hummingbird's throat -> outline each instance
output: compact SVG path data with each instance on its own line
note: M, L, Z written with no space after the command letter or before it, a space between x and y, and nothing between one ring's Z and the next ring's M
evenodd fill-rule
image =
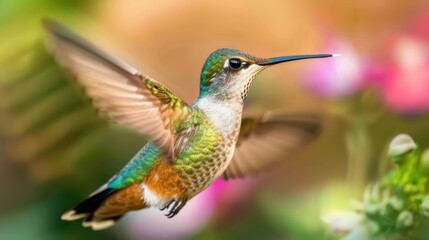
M241 118L243 107L242 102L231 99L227 100L222 100L215 96L208 96L198 99L193 105L200 110L208 117L209 121L213 124L217 131L221 134L224 139L229 139L234 137L238 132L241 122Z
M250 66L248 70L240 74L240 78L236 80L237 88L236 92L240 93L240 98L243 103L246 100L250 87L253 81L256 77L262 70L266 68L267 67L262 67L255 64L255 65Z

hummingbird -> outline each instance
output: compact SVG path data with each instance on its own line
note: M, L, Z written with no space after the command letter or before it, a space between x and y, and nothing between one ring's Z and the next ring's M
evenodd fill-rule
M167 212L166 216L171 218L178 214L188 201L205 189L221 175L225 180L238 178L257 173L278 162L282 161L284 154L297 148L316 136L320 128L320 121L314 116L287 115L275 110L252 116L243 116L243 106L251 84L255 77L265 68L281 63L304 59L332 57L336 54L297 55L268 58L260 58L238 50L226 48L219 49L210 54L203 65L200 78L200 94L192 105L187 104L165 86L123 61L109 55L62 25L51 20L44 19L43 24L47 37L47 47L59 63L69 72L91 100L95 108L115 122L122 124L146 136L149 140L137 154L114 176L79 204L67 211L61 216L61 220L72 220L83 219L82 225L98 231L112 226L127 212L153 207Z

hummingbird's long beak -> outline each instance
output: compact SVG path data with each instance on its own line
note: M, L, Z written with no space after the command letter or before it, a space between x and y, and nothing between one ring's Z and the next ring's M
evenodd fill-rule
M315 54L313 55L299 55L287 56L271 58L261 62L256 63L261 66L272 65L285 62L298 60L314 58L319 58L334 57L341 56L338 54Z

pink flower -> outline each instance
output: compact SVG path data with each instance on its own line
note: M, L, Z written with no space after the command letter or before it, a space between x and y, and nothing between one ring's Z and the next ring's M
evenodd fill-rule
M427 27L429 20L429 11L426 10L418 14L387 40L384 40L382 45L379 50L374 56L382 56L385 60L376 64L381 73L376 77L370 80L377 85L382 95L384 101L389 108L402 113L415 114L429 109L429 39L429 28Z
M341 57L335 58L318 59L318 60L310 62L305 69L304 73L305 85L317 94L326 97L342 97L353 93L362 87L364 83L363 73L361 61L352 44L343 39L335 38L331 37L327 42L325 47L323 48L323 52L330 53L336 53L341 54Z
M380 88L383 98L388 107L403 113L416 113L429 108L429 52L428 45L422 40L407 34L402 34L393 39L390 51L391 57L391 61L384 66L384 76L374 81Z

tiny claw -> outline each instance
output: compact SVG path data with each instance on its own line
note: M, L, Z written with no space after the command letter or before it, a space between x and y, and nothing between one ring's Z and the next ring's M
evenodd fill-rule
M162 208L160 208L161 211L165 211L164 210L169 208L169 207L175 200L174 199L170 201Z
M168 212L165 216L169 217L169 218L173 217L171 216L173 212L174 212L177 207L179 203L179 201L175 200L173 200L170 204L170 205L173 204L173 205L170 210L169 213Z
M185 205L187 201L186 199L182 200L183 201L179 201L175 199L171 201L170 201L165 208L163 209L168 208L171 210L164 216L168 216L166 217L171 218L178 214L178 213ZM172 205L171 209L170 206L170 205Z

